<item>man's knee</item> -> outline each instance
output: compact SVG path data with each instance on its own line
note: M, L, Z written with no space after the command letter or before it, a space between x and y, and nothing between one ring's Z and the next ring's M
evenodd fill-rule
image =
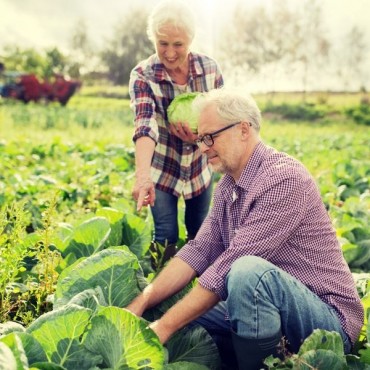
M231 295L237 297L253 292L259 284L266 273L276 269L274 265L260 257L249 255L240 258L233 263L227 276L226 283L229 299Z
M260 257L252 255L248 255L240 258L235 261L231 266L230 271L228 275L228 279L239 279L247 277L250 277L254 275L260 275L274 267L271 263Z

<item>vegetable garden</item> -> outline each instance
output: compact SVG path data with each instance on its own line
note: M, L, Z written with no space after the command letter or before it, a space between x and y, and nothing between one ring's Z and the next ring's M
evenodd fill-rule
M125 91L101 98L99 91L87 88L71 100L67 108L56 104L42 105L0 101L0 369L87 369L220 369L220 359L215 345L209 335L201 328L183 329L163 347L146 324L161 315L192 286L147 312L144 318L139 318L122 309L153 279L161 267L159 260L157 270L153 270L150 263L151 219L147 209L138 214L131 195L134 170L134 153L132 141L132 117ZM304 102L296 96L256 96L264 117L261 135L265 142L300 159L314 175L320 188L325 204L332 219L346 259L354 275L365 310L370 306L370 241L369 214L370 198L369 186L370 166L370 106L367 98L359 95L312 95L307 95ZM298 354L287 354L284 360L266 359L268 369L370 369L370 327L366 316L363 331L351 355L344 355L339 333L316 330L303 344ZM184 243L185 233L180 215L180 247Z

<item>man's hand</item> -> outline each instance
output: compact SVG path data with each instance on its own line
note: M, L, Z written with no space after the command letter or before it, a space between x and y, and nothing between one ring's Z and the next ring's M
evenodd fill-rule
M193 131L192 131L187 123L182 123L178 122L176 123L168 125L171 127L169 129L171 133L179 138L183 141L194 145L195 144L195 140L198 138L197 134L193 133Z
M158 320L150 324L149 326L158 336L162 344L166 343L173 334L212 308L219 301L219 297L214 293L198 285L197 285L181 300L179 301L173 306Z
M145 310L145 303L142 298L143 298L142 295L140 295L137 297L127 306L124 308L126 309L137 316L140 317L142 316Z
M174 331L169 328L167 329L163 327L160 323L160 321L155 321L149 325L150 330L151 329L155 332L159 339L162 344L165 344L170 338L174 332Z

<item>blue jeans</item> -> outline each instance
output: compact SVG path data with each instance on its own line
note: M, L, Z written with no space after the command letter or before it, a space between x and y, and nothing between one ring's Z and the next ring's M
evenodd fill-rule
M349 353L351 349L350 340L342 328L338 317L334 309L325 303L298 280L269 262L259 257L253 256L244 256L234 262L226 280L228 295L227 300L219 303L213 308L194 322L203 326L214 338L216 342L222 337L229 336L231 329L242 337L250 339L260 339L272 337L280 331L288 342L288 349L292 352L297 353L302 343L316 328L339 332L343 340L345 353ZM225 321L225 314L229 318Z
M163 245L167 244L173 244L177 243L179 234L178 217L178 202L179 198L171 194L155 189L156 198L155 205L151 207L154 223L154 241L155 241ZM187 200L185 200L185 224L187 232L187 239L193 239L197 233L208 212L212 194L212 184L205 191L198 196Z

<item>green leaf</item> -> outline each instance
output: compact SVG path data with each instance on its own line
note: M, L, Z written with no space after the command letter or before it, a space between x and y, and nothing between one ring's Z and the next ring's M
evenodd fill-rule
M74 230L72 226L72 225L65 223L59 223L57 228L56 231L56 236L55 236L53 241L56 246L58 250L64 254L65 251L68 246L73 235Z
M91 314L91 310L75 305L68 305L54 311L46 313L38 318L28 327L27 332L37 339L44 349L49 361L53 362L66 368L71 370L73 369L86 370L96 365L101 362L101 357L88 351L80 342L80 338L85 331L89 322Z
M100 286L98 286L94 289L88 289L82 292L75 295L68 303L70 304L74 304L91 309L94 313L98 308L100 306L108 306L108 305L105 300L103 291L102 290Z
M79 225L75 228L71 237L71 240L67 248L63 251L63 256L73 253L77 259L81 257L86 257L91 255L95 253L102 247L104 243L107 239L111 231L109 223L107 219L102 217L93 217Z
M0 323L0 336L1 336L14 332L23 332L26 330L24 326L16 322L10 321L8 321L4 323Z
M359 357L351 354L347 355L346 356L347 364L349 369L354 370L370 370L370 365L368 364L363 363Z
M351 263L351 267L358 267L370 260L370 239L366 240L362 240L357 243L358 249L358 251L356 259Z
M22 370L27 370L28 368L28 360L21 340L17 335L16 333L11 333L1 338L0 341L8 346L11 350L15 358L17 366L17 369Z
M320 349L316 350L311 350L307 352L300 356L295 364L294 369L297 370L310 370L314 369L341 370L345 369L346 365L346 361L343 355L339 355L329 350Z
M140 268L136 256L127 250L127 248L109 248L95 254L87 258L78 261L67 270L60 275L57 284L54 307L59 307L69 302L75 295L89 289L101 288L105 300L109 306L115 306L124 307L135 297L140 293L136 276Z
M38 362L31 365L33 366L29 369L32 370L66 370L66 368L62 366L58 365L54 363L48 362Z
M328 331L321 329L315 329L311 335L307 338L305 340L301 346L298 353L299 356L311 350L320 350L318 349L331 350L339 356L344 356L344 348L342 339L339 333L332 331Z
M203 365L200 365L200 364L183 361L179 362L177 362L165 365L163 369L166 370L208 370L209 368Z
M163 369L164 355L164 349L155 333L147 327L148 323L130 312L126 310L115 307L102 308L99 313L91 319L91 326L84 339L84 345L92 352L100 354L104 360L104 366L114 369Z
M152 239L152 235L151 228L147 224L146 220L132 214L125 214L123 221L123 244L128 246L131 251L139 258L143 256L148 250Z
M110 222L111 232L104 244L104 248L111 246L120 246L122 243L122 234L123 222L124 212L111 208L106 207L97 210L96 214L97 216L106 218Z
M16 359L13 353L9 347L4 343L0 342L0 370L22 370L22 368L20 369L17 368L17 364Z
M349 242L348 241L347 239L343 238L339 238L343 254L345 259L348 264L352 264L356 260L358 256L360 251L358 246Z
M40 343L31 335L27 333L23 332L15 332L10 334L0 339L5 343L13 350L13 353L15 353L14 349L19 338L21 342L26 356L30 365L34 362L38 362L47 361L47 357Z
M366 343L363 349L360 349L359 352L361 356L361 362L365 363L370 365L370 344L368 343Z
M204 328L199 326L192 329L184 329L175 334L169 341L167 345L169 356L169 363L185 361L187 362L191 362L206 366L212 369L220 368L221 363L217 347L212 338Z

